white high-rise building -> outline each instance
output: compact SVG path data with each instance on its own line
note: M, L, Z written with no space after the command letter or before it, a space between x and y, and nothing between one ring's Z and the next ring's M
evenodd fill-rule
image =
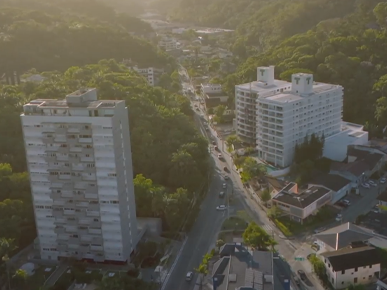
M292 74L292 83L274 79L274 66L269 67L257 67L257 81L235 86L237 135L256 145L259 158L281 167L286 167L292 164L296 144L304 141L305 137L314 133L319 136L324 135L326 139L342 131L343 86L313 82L313 74Z
M41 259L56 260L63 257L72 257L97 261L127 261L136 245L138 237L133 181L131 149L129 130L128 111L124 101L98 100L96 89L83 89L66 96L65 100L43 99L33 100L24 106L24 112L21 117L28 166Z

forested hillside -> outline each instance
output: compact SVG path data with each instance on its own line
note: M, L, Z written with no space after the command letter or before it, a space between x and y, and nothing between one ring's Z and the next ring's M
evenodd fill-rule
M182 22L194 23L198 25L236 29L236 33L232 37L232 42L241 50L251 47L260 52L269 47L276 44L280 41L295 34L305 32L324 20L331 19L340 18L353 13L360 4L373 5L380 1L370 0L342 0L338 1L330 0L295 0L291 1L287 0L240 0L236 1L232 0L157 0L161 2L166 3L174 2L175 8L169 13L170 19Z
M382 2L376 6L364 5L359 6L356 12L342 19L334 19L321 22L314 28L305 33L296 35L287 39L278 45L262 54L250 58L240 67L236 73L227 77L224 84L227 91L233 95L234 84L256 79L256 66L271 65L276 65L276 76L285 80L290 80L291 73L298 72L312 72L316 81L327 82L341 85L345 88L344 103L344 120L363 124L367 123L367 127L374 133L380 132L387 123L387 101L378 99L387 94L387 33L386 29L387 3ZM375 106L377 102L377 113L375 119Z
M6 1L0 3L0 72L15 70L21 72L34 68L40 71L57 70L62 71L73 65L84 65L97 62L102 59L109 58L114 58L118 60L131 59L142 65L164 66L171 63L171 59L145 40L131 36L128 32L144 33L153 31L148 24L136 18L123 14L116 14L112 8L93 0L71 1L22 0L18 1ZM4 6L18 6L9 8Z

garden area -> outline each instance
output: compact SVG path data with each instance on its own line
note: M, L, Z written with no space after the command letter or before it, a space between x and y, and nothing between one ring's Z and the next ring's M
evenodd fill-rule
M242 238L243 233L247 227L249 222L251 221L251 217L249 215L246 211L241 210L236 212L238 213L234 216L230 217L224 221L221 228L221 232L218 235L218 240L225 241L223 242L228 243L233 242L234 238Z
M282 214L280 213L271 214L273 211L280 210L275 207L270 208L270 213L268 213L269 216L274 222L284 235L288 237L293 236L302 232L308 231L324 225L334 220L336 213L331 207L325 206L320 209L316 214L311 216L302 224L292 220L286 216L279 216Z

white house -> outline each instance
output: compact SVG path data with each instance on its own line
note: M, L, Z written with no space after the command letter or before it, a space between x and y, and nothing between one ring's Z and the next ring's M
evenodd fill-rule
M353 243L347 247L340 249L341 250L326 252L321 254L321 258L325 266L328 280L335 289L341 289L349 287L350 285L365 284L373 282L379 278L381 267L381 258L378 252L375 248L362 243Z
M332 192L331 190L321 186L316 186L312 185L308 187L308 189L301 191L298 190L298 185L292 182L287 185L277 194L272 198L272 204L277 206L286 214L292 219L298 222L303 223L304 220L319 209L326 204L330 202L331 198Z

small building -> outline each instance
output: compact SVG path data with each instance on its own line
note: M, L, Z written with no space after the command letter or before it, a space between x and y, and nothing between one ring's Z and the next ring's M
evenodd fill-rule
M227 103L228 99L228 97L222 90L222 86L219 84L201 84L201 89L200 87L201 94L206 104L206 108L214 107L218 105Z
M351 186L355 188L357 188L361 183L365 181L368 176L370 176L370 174L369 167L367 163L363 161L355 161L357 162L347 163L334 162L331 164L330 173L332 174L336 174L341 176L351 181Z
M220 258L213 266L211 276L213 289L250 289L258 289L273 290L275 278L273 277L278 273L274 273L273 268L273 253L269 251L254 251L247 249L242 243L227 243L221 247L219 252Z
M326 252L321 254L321 258L324 263L326 269L327 277L334 289L341 289L349 287L350 285L367 284L375 281L379 277L381 268L381 262L382 258L374 247L371 247L361 242L352 242L350 245L339 250Z
M349 194L352 188L351 184L351 180L348 179L342 176L335 174L327 174L323 173L314 177L314 178L310 183L310 184L322 186L332 191L332 198L330 203L333 204L335 203L344 197Z
M178 48L179 44L175 38L165 36L161 38L158 43L158 47L166 51L170 50L174 50Z
M332 196L332 192L331 190L321 186L311 185L305 190L299 191L297 183L291 182L285 187L276 195L272 198L272 204L279 208L293 220L298 222L303 223L303 221L322 207L331 201Z
M368 132L364 131L364 129L362 125L355 124L342 121L340 131L335 134L325 138L323 156L332 160L341 162L345 160L347 156L347 151L349 146L354 145L363 145L368 144Z
M160 77L164 72L164 69L160 69L152 67L142 68L141 68L137 66L132 66L134 67L127 67L130 69L136 72L145 77L149 85L153 86L157 85L158 82Z

